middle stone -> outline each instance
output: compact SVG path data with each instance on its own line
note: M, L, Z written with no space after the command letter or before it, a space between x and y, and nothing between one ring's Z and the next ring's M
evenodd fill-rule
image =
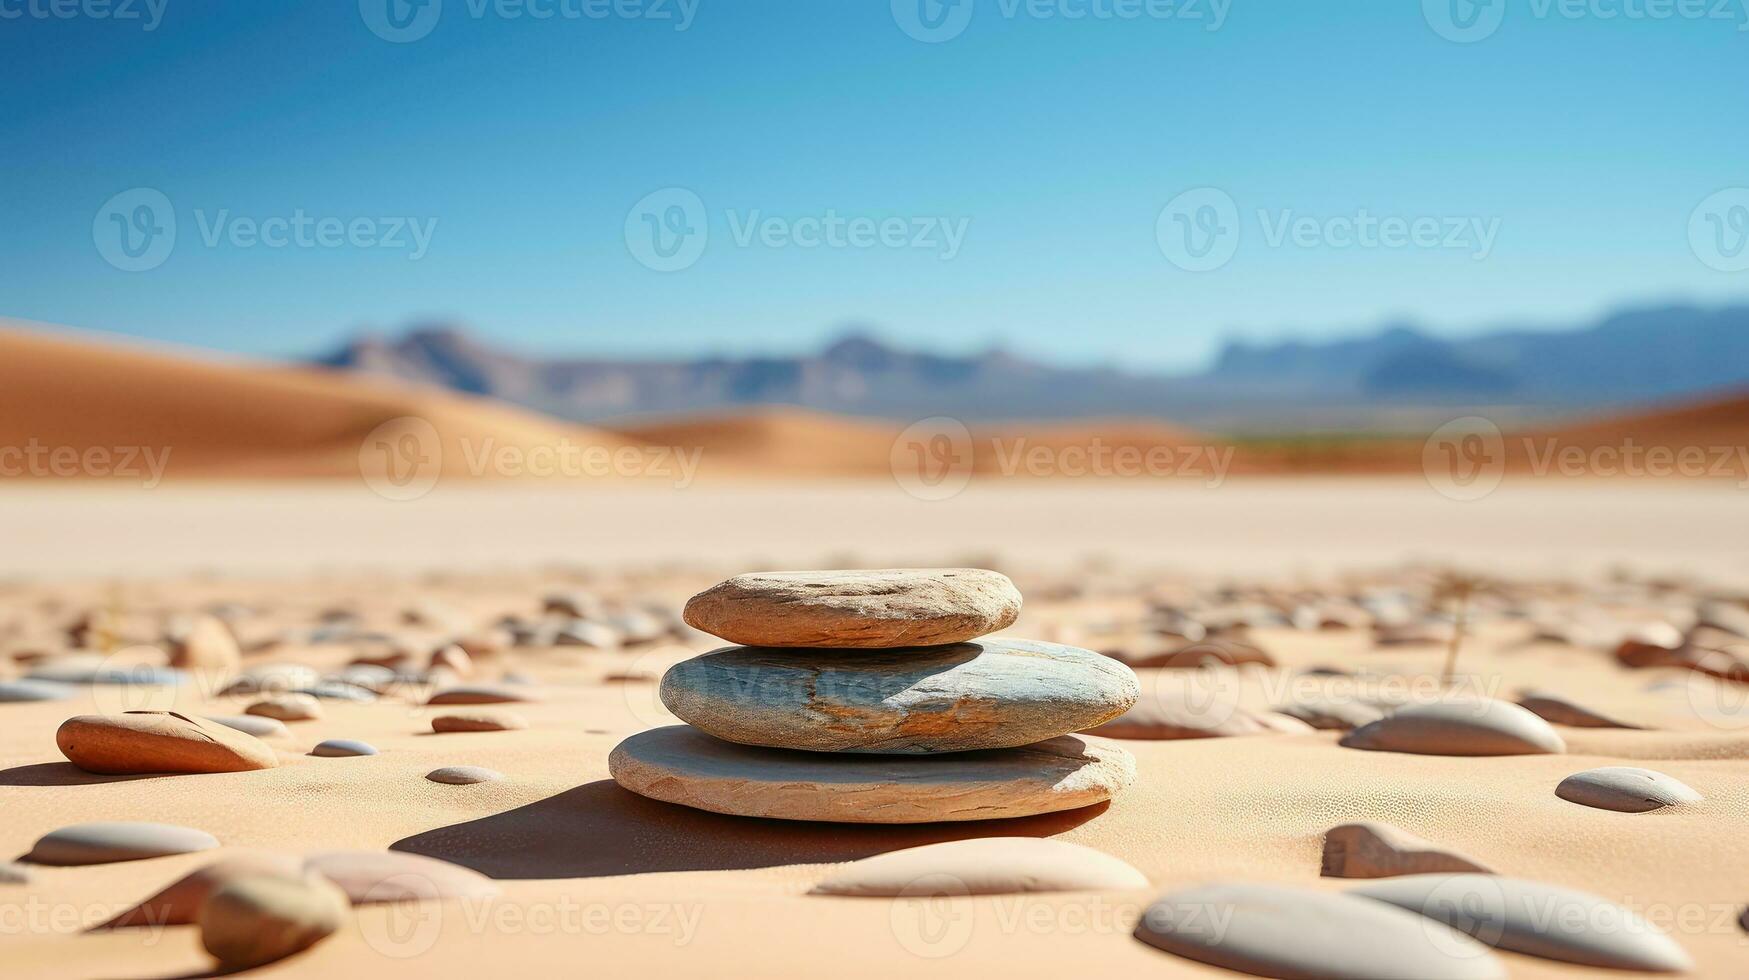
M1124 713L1139 697L1138 681L1128 667L1105 656L1072 646L1025 640L989 639L943 646L851 651L730 646L678 664L665 673L660 689L661 701L680 719L711 735L742 744L816 751L908 754L1016 747L1090 728Z

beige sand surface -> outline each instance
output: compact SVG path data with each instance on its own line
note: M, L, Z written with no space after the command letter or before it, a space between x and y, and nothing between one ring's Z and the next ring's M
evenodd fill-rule
M165 486L152 490L100 482L0 485L0 576L147 576L203 571L279 574L324 567L411 570L522 569L554 564L645 567L673 562L743 567L967 563L992 555L1055 571L1098 557L1126 567L1274 577L1420 558L1462 562L1501 572L1594 572L1610 566L1749 583L1749 522L1742 519L1747 492L1716 484L1659 484L1618 481L1515 481L1510 477L1488 498L1452 501L1418 478L1234 479L1216 488L1175 482L1123 481L972 485L948 500L918 500L889 480L775 484L564 488L441 482L426 496L406 503L383 499L362 482Z
M1673 934L1709 977L1749 972L1749 939L1734 922L1749 898L1743 814L1749 811L1749 719L1697 717L1688 674L1671 670L1626 671L1598 650L1527 641L1528 623L1489 620L1461 663L1466 688L1508 697L1521 687L1540 687L1666 729L1646 732L1563 729L1573 754L1485 759L1425 757L1339 748L1336 733L1126 744L1140 762L1137 786L1106 807L986 825L857 827L746 820L655 803L622 791L607 779L606 754L622 736L674 720L656 703L653 683L608 682L609 675L654 675L710 639L631 652L522 649L479 664L491 676L510 668L536 677L544 702L504 706L529 720L528 731L433 735L416 687L369 706L328 702L324 721L293 724L276 770L220 775L97 778L74 771L54 750L53 728L71 713L166 705L161 688L95 692L68 703L0 705L0 857L13 858L54 827L99 818L187 823L214 833L226 847L288 851L396 847L468 865L501 880L501 900L362 909L355 925L308 953L259 971L262 976L439 977L586 975L783 977L1229 975L1154 951L1128 936L1136 915L1156 891L1218 879L1253 879L1335 889L1342 883L1319 878L1321 832L1347 820L1386 820L1508 873L1589 890L1636 910ZM30 886L0 886L0 953L8 977L165 977L199 975L208 968L193 927L80 934L211 857L194 855L82 868L36 868ZM466 620L534 610L553 576L462 573L436 577L348 576L260 583L232 580L14 587L2 595L8 616L114 606L122 634L146 633L161 610L230 599L273 610L260 626L306 622L331 605L356 609L367 623L402 631L396 611L417 598L438 599ZM981 834L1051 836L1101 849L1136 865L1152 883L1143 893L888 901L805 896L833 864L909 845ZM1426 691L1443 653L1438 647L1374 648L1365 631L1304 632L1270 628L1252 634L1281 664L1241 675L1245 701L1263 704L1313 665L1369 671L1383 690ZM1707 801L1678 811L1633 815L1592 810L1556 799L1552 790L1571 771L1638 758L1702 791ZM1073 637L1098 647L1111 621L1135 613L1144 581L1076 597L1058 578L1014 573L1032 599L1010 635ZM573 579L608 595L675 603L710 579L709 573ZM486 765L509 776L503 783L451 787L423 779L432 767ZM319 759L302 754L328 737L364 738L383 751L371 758ZM281 647L249 659L340 666L351 649ZM1578 977L1587 971L1502 953L1514 977ZM205 697L197 686L174 702L179 710L236 713L248 699Z

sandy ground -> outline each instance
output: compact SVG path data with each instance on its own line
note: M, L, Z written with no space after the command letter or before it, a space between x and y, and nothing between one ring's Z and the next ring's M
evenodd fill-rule
M1358 818L1388 821L1512 874L1592 891L1638 912L1677 938L1707 977L1749 975L1749 936L1735 922L1748 900L1749 718L1699 717L1692 677L1681 670L1624 670L1603 650L1528 641L1529 623L1489 620L1464 655L1465 684L1506 697L1535 686L1656 727L1655 731L1564 730L1571 754L1469 760L1340 749L1335 733L1124 744L1139 760L1138 784L1107 806L998 824L889 828L794 824L714 815L647 801L610 782L605 757L621 737L672 720L655 699L654 676L710 639L633 651L514 650L480 666L491 675L514 669L540 680L544 703L506 706L531 722L526 732L432 735L420 689L405 689L373 705L328 704L325 720L293 725L274 771L200 776L96 777L72 769L54 749L54 728L71 714L146 706L231 715L248 700L207 696L212 686L83 693L75 702L0 705L0 861L25 853L40 834L82 820L154 820L198 826L232 847L302 853L339 848L401 848L475 867L504 885L498 901L367 908L338 936L259 975L346 977L619 974L666 977L1232 975L1147 948L1129 936L1137 914L1157 892L1218 879L1251 879L1338 890L1346 883L1319 878L1321 834ZM1618 485L1506 486L1483 502L1453 503L1417 482L1299 482L1198 488L972 488L948 502L918 502L889 485L713 488L659 493L438 490L416 503L387 502L356 486L119 490L104 487L8 488L0 496L0 614L43 620L115 604L143 634L164 614L227 599L268 610L259 628L305 624L336 603L390 628L410 603L435 597L477 624L504 613L534 614L542 591L563 582L674 606L724 572L774 563L962 562L996 554L1029 597L1012 634L1099 644L1157 581L1136 568L1171 568L1201 588L1227 577L1287 578L1417 556L1463 559L1502 572L1597 576L1614 564L1716 584L1749 579L1749 530L1736 492ZM210 853L81 868L36 868L31 885L0 887L0 964L6 977L181 977L210 969L193 927L94 934L81 931L210 860ZM1137 866L1151 881L1147 892L911 901L809 897L804 892L836 863L921 843L974 835L1048 835L1102 849ZM1309 666L1332 666L1413 684L1438 670L1438 647L1375 648L1366 631L1308 632L1271 628L1253 632L1281 666L1243 676L1248 699L1265 700ZM1575 806L1552 794L1566 774L1609 763L1654 766L1703 792L1706 801L1671 812L1628 815ZM449 787L422 778L433 767L485 765L508 775L505 783ZM249 659L340 666L356 651L332 646L276 649ZM373 758L317 759L303 753L330 737L364 738L383 751ZM1503 952L1513 977L1579 977L1590 971ZM1606 587L1572 578L1582 602ZM622 571L539 572L559 565Z
M1087 481L1018 485L973 483L948 500L919 500L891 481L714 484L688 487L556 487L443 483L413 502L386 500L359 481L161 486L151 490L105 482L0 485L0 576L149 576L198 572L272 574L328 568L374 567L401 571L515 569L557 564L591 567L703 563L730 567L961 563L989 555L1058 568L1089 559L1215 575L1274 576L1394 563L1410 557L1467 563L1499 572L1593 573L1617 564L1642 572L1701 576L1735 587L1749 581L1749 521L1742 520L1747 493L1724 484L1508 479L1489 496L1475 501L1449 500L1420 478L1232 479L1214 488L1195 480Z
M0 728L0 854L24 853L36 836L65 823L98 818L193 823L233 846L301 853L328 848L403 848L472 866L502 881L498 901L367 909L342 935L262 975L468 977L507 972L634 971L641 976L888 976L904 974L1047 977L1086 972L1230 976L1161 954L1129 938L1136 915L1156 891L1217 879L1249 879L1341 888L1318 875L1321 834L1332 825L1361 818L1390 821L1512 874L1587 889L1628 906L1675 935L1709 977L1741 976L1749 966L1749 941L1734 921L1745 902L1742 815L1749 806L1749 732L1680 720L1680 706L1644 689L1664 674L1618 670L1596 654L1551 648L1515 649L1513 630L1501 628L1473 649L1467 679L1480 686L1556 685L1678 729L1659 733L1566 730L1572 755L1465 760L1339 749L1336 733L1126 744L1141 764L1137 786L1106 807L994 824L886 828L791 824L714 815L646 801L609 782L604 757L620 737L671 720L655 703L652 683L606 683L606 674L655 669L681 653L532 655L514 662L544 678L547 703L513 707L532 723L527 732L427 735L430 710L398 699L367 706L330 705L327 720L295 725L277 770L239 774L126 778L84 776L58 759L51 732L67 713L113 705L7 705ZM178 977L207 969L193 927L79 935L80 924L102 920L211 857L195 855L83 868L37 869L34 884L0 892L7 976ZM1149 892L893 902L803 895L835 863L908 845L980 834L1057 836L1127 859L1150 878ZM1552 788L1567 773L1633 758L1702 789L1708 800L1677 813L1630 815L1593 810L1556 799ZM1438 651L1374 652L1363 634L1291 634L1283 630L1258 637L1288 662L1368 664L1417 676L1435 667ZM423 780L431 767L463 763L490 766L509 775L507 783L457 788ZM299 755L323 737L364 737L383 752L363 759L317 759ZM1514 977L1581 976L1585 971L1504 953Z

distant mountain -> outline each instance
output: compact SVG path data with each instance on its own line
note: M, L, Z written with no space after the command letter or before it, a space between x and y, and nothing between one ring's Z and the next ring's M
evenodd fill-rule
M815 355L649 361L525 357L492 348L452 326L419 327L395 339L363 337L319 360L332 367L376 373L499 398L568 419L595 422L776 405L896 420L947 414L970 421L1156 416L1200 427L1265 430L1404 427L1477 405L1507 419L1645 404L1749 384L1749 305L1711 309L1671 306L1617 313L1579 329L1509 330L1452 341L1397 323L1366 337L1317 343L1228 344L1208 372L1179 376L1139 374L1111 368L1058 368L997 351L962 358L903 350L858 332L845 336Z

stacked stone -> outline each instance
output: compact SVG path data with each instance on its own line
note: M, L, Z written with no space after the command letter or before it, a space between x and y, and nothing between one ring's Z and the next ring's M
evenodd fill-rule
M768 818L867 823L906 823L1007 818L1072 809L1103 802L1134 781L1135 764L1126 751L1103 739L1074 734L1123 714L1140 694L1134 673L1117 661L1077 647L1026 640L980 639L1015 622L1022 597L1005 575L977 568L759 573L737 576L694 597L684 610L687 623L736 644L677 664L662 679L660 699L685 724L650 730L624 740L610 756L610 771L622 787L652 798L721 813Z

